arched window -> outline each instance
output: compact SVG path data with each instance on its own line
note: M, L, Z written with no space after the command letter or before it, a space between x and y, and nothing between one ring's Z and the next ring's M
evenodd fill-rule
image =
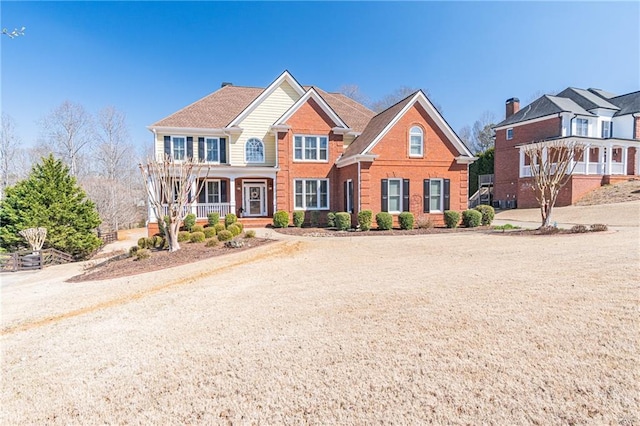
M410 156L423 157L423 130L418 126L414 126L410 128L409 148L409 152Z
M255 138L251 138L246 142L245 153L246 163L264 163L264 146L263 142L259 139Z

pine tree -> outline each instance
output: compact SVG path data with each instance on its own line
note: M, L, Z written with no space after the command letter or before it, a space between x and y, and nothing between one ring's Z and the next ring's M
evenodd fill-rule
M33 227L43 227L47 229L47 237L43 248L54 248L71 254L79 258L84 258L100 246L100 240L94 231L101 222L94 203L87 199L86 194L78 184L75 178L70 175L68 166L50 156L42 159L42 164L36 164L32 169L29 177L6 189L6 196L0 204L0 246L6 249L15 250L26 245L25 240L19 235L19 231Z

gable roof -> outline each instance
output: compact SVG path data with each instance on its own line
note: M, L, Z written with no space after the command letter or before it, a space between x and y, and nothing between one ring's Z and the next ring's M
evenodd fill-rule
M469 149L448 124L422 91L418 91L409 96L388 108L372 118L361 135L356 138L347 148L342 157L343 160L350 157L369 154L371 150L388 132L409 109L417 103L421 105L448 139L458 151L461 157L466 157L470 160L474 158Z
M601 108L617 110L619 109L617 106L597 95L587 90L570 87L561 92L556 95L558 97L571 99L583 108L587 110L591 110L597 108Z
M354 100L340 93L332 93L326 92L319 88L315 87L317 91L323 98L348 126L348 127L357 132L362 132L370 121L376 114L376 113Z
M640 113L640 91L636 91L628 94L618 96L610 99L611 102L618 106L620 110L616 112L615 116L618 116L636 113Z
M507 125L530 120L564 112L571 112L576 114L589 116L593 115L571 99L548 95L544 95L537 99L530 104L524 107L517 112L496 125L494 128L502 127Z
M593 88L589 88L588 91L592 92L605 99L610 99L616 97L616 95L610 92L605 91L601 89Z
M325 113L329 116L336 126L344 128L348 128L347 125L318 93L314 87L312 87L286 111L274 124L284 124L300 107L311 99L315 101Z

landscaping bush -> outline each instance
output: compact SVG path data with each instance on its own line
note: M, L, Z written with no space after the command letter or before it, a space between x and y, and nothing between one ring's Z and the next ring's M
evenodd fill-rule
M229 224L231 225L227 226L227 231L229 231L234 237L240 235L241 232L240 227L237 226L237 224Z
M146 237L140 237L137 242L137 246L140 248L146 248Z
M402 212L398 217L399 224L401 229L407 230L415 228L414 227L414 217L412 213L410 212Z
M495 216L495 211L493 207L488 205L484 205L482 204L475 207L475 210L479 211L482 215L482 222L481 220L482 225L487 226L491 224Z
M284 228L288 227L289 223L289 216L288 212L282 210L275 212L273 219L273 226L276 228Z
M388 230L392 229L393 225L393 218L391 214L387 212L381 212L376 215L376 221L378 229L383 230Z
M178 234L178 242L185 242L190 240L191 236L189 232L187 231L179 231Z
M153 247L157 249L161 249L163 248L165 243L165 239L161 236L159 235L157 235L153 237Z
M477 227L482 224L482 213L476 210L469 209L462 212L462 221L465 227L470 228Z
M349 229L351 226L351 216L349 213L345 212L337 212L339 213L335 213L335 222L336 226L338 229L343 231Z
M419 229L430 229L434 227L435 226L432 220L428 217L424 215L419 215L416 219L415 227Z
M607 225L605 224L592 224L590 227L590 231L592 232L596 232L607 231L608 229Z
M320 212L316 210L310 212L310 223L311 227L318 227L320 222Z
M205 241L205 236L204 232L200 232L196 231L196 232L191 233L190 240L191 243L200 243Z
M217 223L213 228L215 229L216 233L220 233L219 232L226 229L225 225L221 223Z
M328 212L327 217L327 227L332 228L336 226L335 217L336 219L335 213L333 212Z
M136 246L131 246L128 252L129 254L129 256L135 256L135 255L140 248L137 244Z
M192 213L188 213L183 222L183 225L187 231L191 232L196 223L196 215Z
M207 247L215 247L219 242L217 238L216 237L212 237L212 238L207 239L205 245Z
M204 234L206 239L212 238L212 237L216 236L217 233L214 227L208 227L204 229Z
M240 222L239 221L232 224L234 225L240 228L241 233L244 229L244 225Z
M580 224L573 226L570 231L572 233L584 233L589 232L589 228L587 226Z
M257 235L256 234L255 230L249 230L245 232L244 237L245 238L253 238Z
M231 213L225 215L224 223L226 227L237 222L237 217L235 214Z
M293 222L294 226L301 228L304 222L305 214L305 212L303 211L294 211L293 214Z
M204 232L204 227L200 225L197 225L193 226L190 232Z
M363 210L358 213L357 219L358 217L358 223L360 230L365 231L367 231L371 229L372 221L372 211L370 210Z
M228 241L232 239L233 239L233 234L228 230L221 230L217 235L217 239L220 241Z
M448 210L444 212L444 221L447 228L457 228L460 221L460 212Z
M220 215L218 212L212 212L207 215L207 218L209 226L214 226L219 223Z
M149 249L145 248L140 248L142 249L138 249L135 254L136 260L140 260L147 259L151 257L151 253Z

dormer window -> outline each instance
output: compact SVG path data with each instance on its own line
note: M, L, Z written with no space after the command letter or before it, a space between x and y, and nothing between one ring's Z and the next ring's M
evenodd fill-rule
M601 137L604 138L611 138L612 136L612 122L610 121L603 121L602 124Z
M423 147L424 145L423 140L423 133L422 129L418 126L414 126L410 128L409 148L409 152L411 157L423 157Z
M588 136L588 119L578 118L575 120L576 126L576 130L575 135L578 136Z

